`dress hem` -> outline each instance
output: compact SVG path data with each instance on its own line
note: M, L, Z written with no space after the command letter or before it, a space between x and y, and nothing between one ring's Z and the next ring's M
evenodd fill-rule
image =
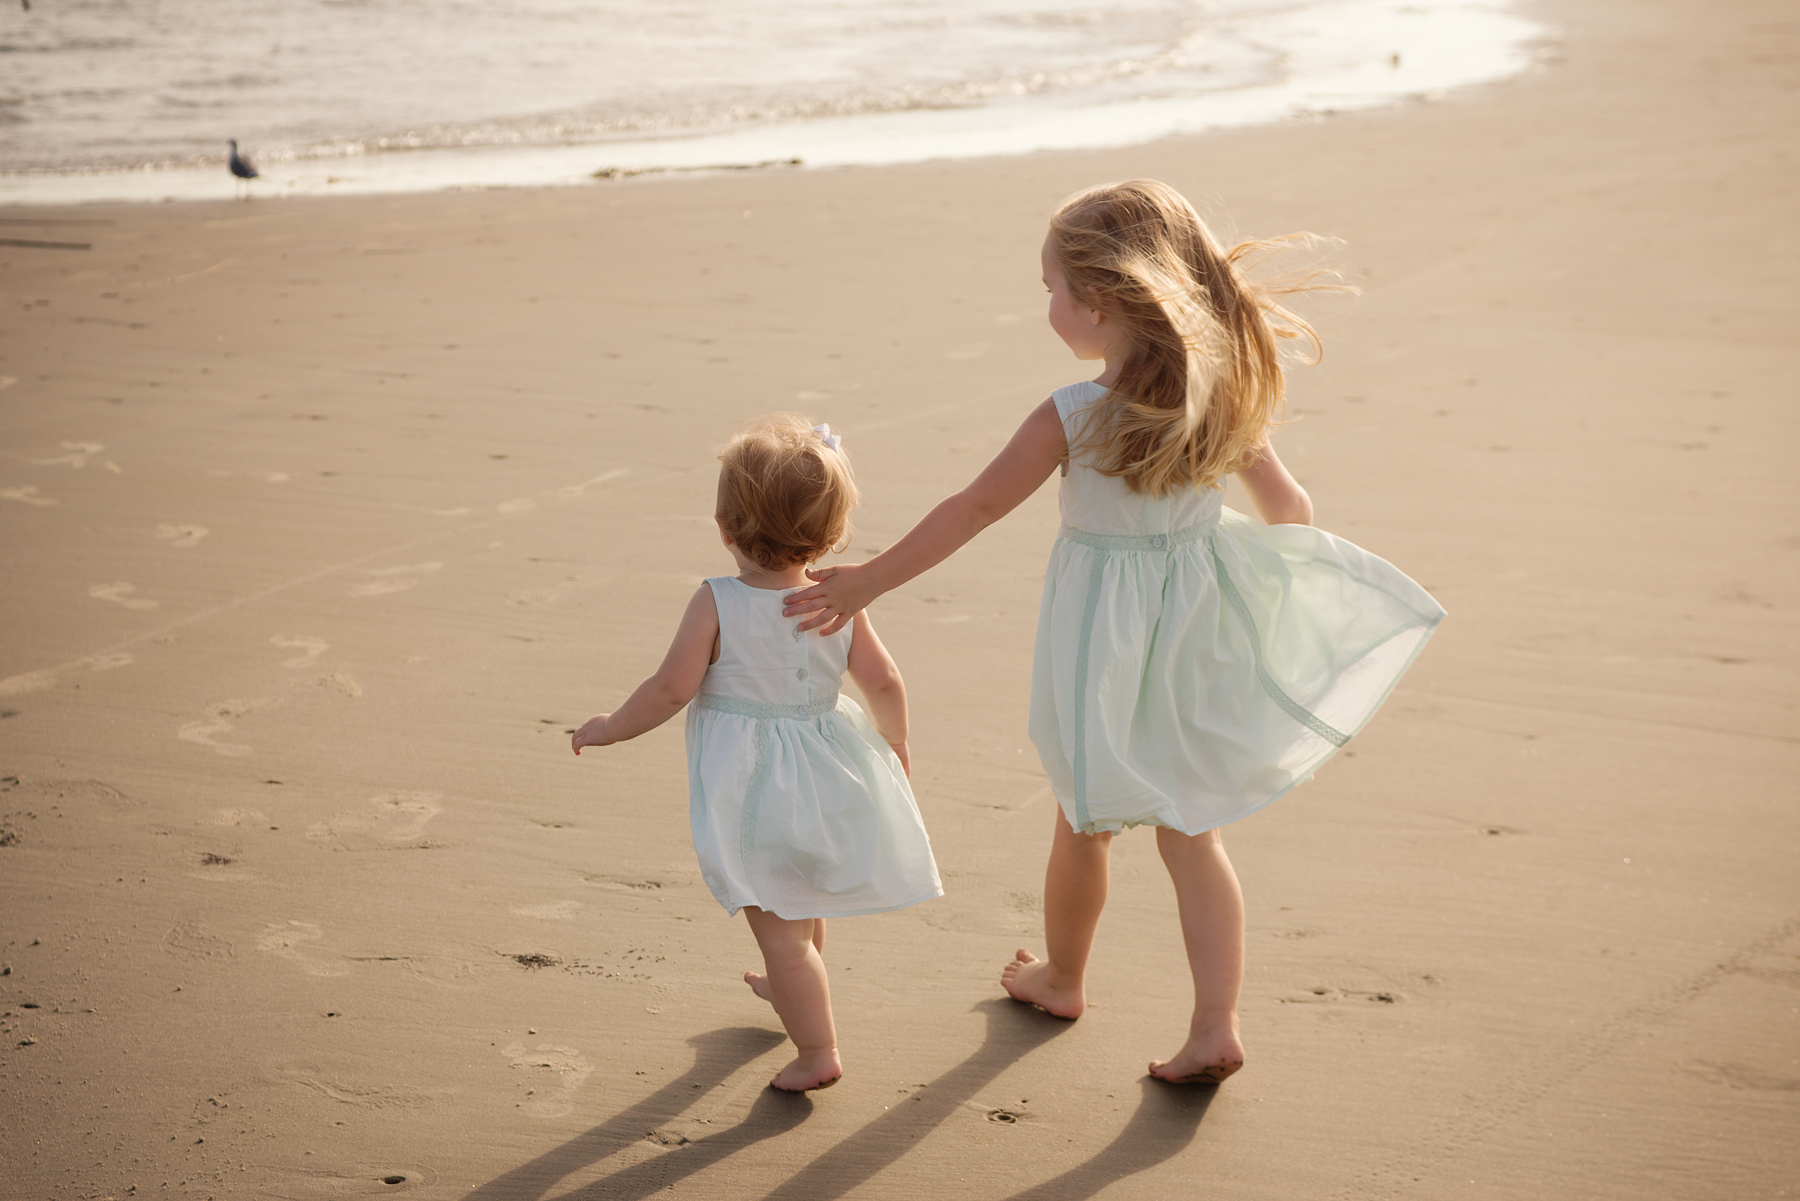
M1445 614L1441 613L1424 624L1424 634L1383 692L1375 699L1356 726L1348 732L1343 744L1330 746L1325 752L1302 768L1286 786L1261 801L1205 828L1191 833L1150 816L1136 819L1090 820L1079 827L1071 820L1070 827L1084 836L1102 833L1118 834L1127 829L1142 825L1170 828L1191 836L1219 829L1253 815L1299 786L1310 781L1314 775L1367 726L1428 643ZM1075 802L1064 797L1053 786L1052 791L1066 821ZM1144 795L1160 795L1153 792Z
M739 901L734 905L714 895L729 916L735 916L743 907L752 906L762 908L783 920L815 920L867 916L896 911L914 906L945 895L941 886L934 891L922 894L912 899L878 907L810 913L782 913L762 905L754 900Z

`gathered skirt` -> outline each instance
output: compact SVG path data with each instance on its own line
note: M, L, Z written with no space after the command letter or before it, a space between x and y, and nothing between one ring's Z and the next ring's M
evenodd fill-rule
M943 894L923 823L900 762L853 699L842 694L803 713L702 695L689 707L686 726L693 839L705 883L729 914L751 905L790 920L868 914L903 908Z
M1302 782L1364 726L1421 650L1445 612L1425 590L1392 565L1343 539L1308 525L1266 526L1226 508L1213 521L1164 535L1100 535L1065 527L1054 545L1044 586L1034 658L1029 730L1069 824L1084 834L1152 823L1195 835L1247 816Z

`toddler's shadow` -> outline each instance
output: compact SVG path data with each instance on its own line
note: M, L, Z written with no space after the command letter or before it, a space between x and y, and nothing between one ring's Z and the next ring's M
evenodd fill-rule
M544 1196L559 1181L644 1139L647 1133L684 1113L703 1092L786 1040L781 1033L758 1027L736 1027L710 1031L687 1040L695 1049L694 1062L685 1073L642 1100L559 1147L469 1192L468 1201L527 1201ZM810 1112L810 1101L766 1090L743 1122L700 1141L708 1145L725 1135L736 1135L734 1149L790 1128ZM669 1183L665 1179L639 1193L620 1193L616 1196L642 1196ZM722 1143L708 1163L727 1153ZM632 1174L630 1168L607 1181Z
M843 1195L892 1164L1018 1059L1069 1028L1071 1024L998 997L974 1006L988 1019L984 1041L972 1055L826 1152L773 1191L769 1197L821 1201ZM780 1034L760 1028L726 1028L688 1040L697 1049L693 1067L655 1093L567 1143L471 1191L468 1201L532 1201L546 1196L559 1181L643 1139L646 1133L682 1114L703 1091L785 1040ZM711 1166L739 1150L792 1129L812 1112L812 1100L764 1089L741 1122L557 1196L554 1201L604 1197L608 1201L639 1201Z

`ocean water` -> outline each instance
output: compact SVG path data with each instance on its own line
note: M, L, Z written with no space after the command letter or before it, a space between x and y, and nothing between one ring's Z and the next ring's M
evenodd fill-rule
M0 203L228 197L235 186L223 167L227 138L235 138L264 174L252 187L261 196L577 183L648 170L887 163L1129 144L1177 134L1418 100L1529 69L1546 35L1503 0L482 0L33 0L0 15Z

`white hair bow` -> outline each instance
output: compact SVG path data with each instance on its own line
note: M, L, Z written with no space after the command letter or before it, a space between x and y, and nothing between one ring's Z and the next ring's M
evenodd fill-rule
M842 437L832 433L828 422L812 427L812 432L818 435L821 439L831 450L840 452Z

